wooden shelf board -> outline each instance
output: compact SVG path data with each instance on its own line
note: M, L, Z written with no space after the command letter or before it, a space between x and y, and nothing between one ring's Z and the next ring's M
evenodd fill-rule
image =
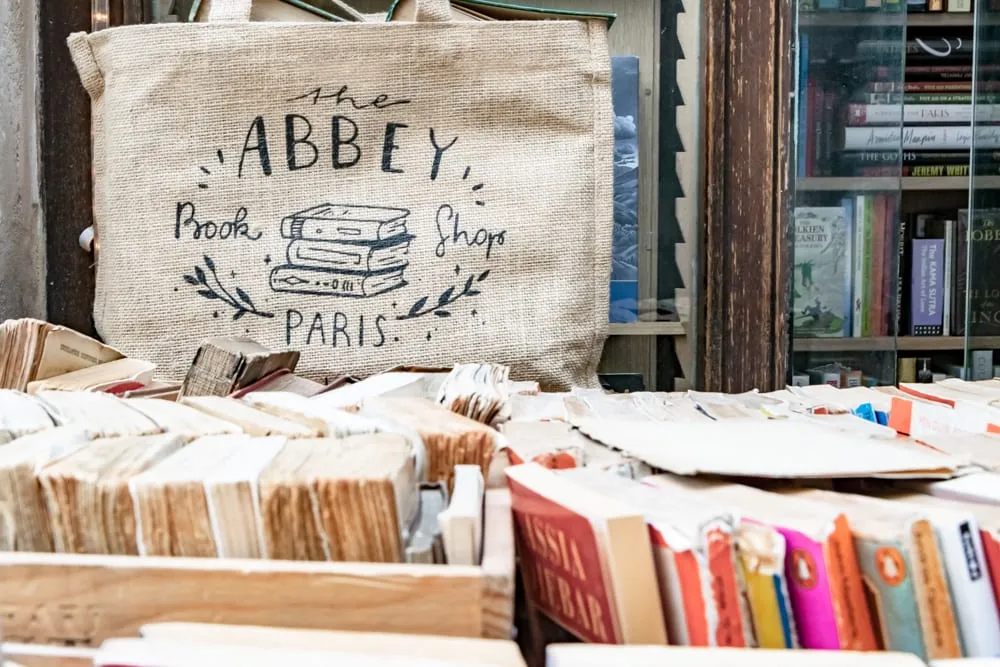
M869 191L925 191L968 190L970 182L974 181L976 189L1000 189L1000 176L978 176L976 177L908 177L904 178L886 177L871 178L859 177L816 177L798 178L795 184L796 190L800 192L823 191Z
M967 338L959 336L937 337L898 337L844 338L794 338L792 344L794 352L815 352L886 351L930 351L961 350L966 347ZM1000 349L1000 336L968 338L969 349Z
M803 27L817 26L830 27L903 26L903 17L901 13L867 12L804 12L799 14L799 25ZM970 27L974 25L974 13L935 13L909 13L905 19L906 25L912 27Z
M618 336L686 336L686 331L683 323L679 322L641 322L609 324L609 335Z

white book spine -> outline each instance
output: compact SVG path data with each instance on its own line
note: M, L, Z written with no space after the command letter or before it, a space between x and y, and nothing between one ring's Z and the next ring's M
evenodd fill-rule
M971 123L973 119L973 104L853 104L849 106L848 117L851 125L858 126L888 124L912 124ZM990 104L980 104L975 107L976 122L992 122L1000 120L1000 105Z
M894 127L845 127L845 150L897 150L901 148L905 150L967 150L973 148L973 130L968 124L959 126L915 127L911 126L902 128ZM975 149L991 149L1000 148L1000 127L992 126L976 127L975 136Z
M948 0L947 12L972 12L972 0Z
M1000 616L987 569L987 565L977 522L972 516L940 515L932 512L930 517L935 528L948 577L954 608L958 623L965 657L1000 657Z
M859 338L863 336L863 312L864 276L865 224L866 195L858 195L855 200L854 230L853 261L854 278L853 283L853 301L852 336Z
M692 550L690 543L678 535L669 527L654 521L649 521L650 528L656 533L663 543L656 539L652 540L654 559L669 643L673 645L689 646L691 640L688 631L688 621L685 611L681 579L675 562L676 553Z

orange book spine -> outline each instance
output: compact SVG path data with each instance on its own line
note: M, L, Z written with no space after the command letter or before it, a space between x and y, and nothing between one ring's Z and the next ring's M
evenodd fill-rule
M742 597L737 579L737 566L732 535L727 531L712 527L705 535L708 557L708 565L711 576L711 585L713 600L718 620L715 632L715 646L743 648L748 647L745 611L741 603Z
M840 643L841 650L865 651L879 650L871 616L866 601L864 586L851 531L847 519L841 515L835 522L834 529L823 546L823 553L830 579L829 583Z

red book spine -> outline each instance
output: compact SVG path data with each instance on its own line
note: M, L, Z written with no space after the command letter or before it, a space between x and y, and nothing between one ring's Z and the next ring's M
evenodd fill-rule
M536 493L508 478L516 529L520 548L519 555L528 596L547 616L582 640L593 643L623 643L611 593L607 590L601 563L601 551L593 527L588 519Z

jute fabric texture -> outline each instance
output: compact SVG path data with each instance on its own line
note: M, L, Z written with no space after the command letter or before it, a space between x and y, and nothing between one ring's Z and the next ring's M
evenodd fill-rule
M300 371L307 376L368 375L399 364L438 366L485 360L510 365L512 378L541 379L547 387L592 386L607 330L612 218L613 128L606 24L599 20L452 22L448 0L421 0L414 23L251 23L249 0L213 0L207 23L128 26L69 36L69 47L94 106L95 212L98 254L94 321L102 337L125 353L155 362L163 378L181 378L201 340L214 335L246 335L274 349L301 349Z

